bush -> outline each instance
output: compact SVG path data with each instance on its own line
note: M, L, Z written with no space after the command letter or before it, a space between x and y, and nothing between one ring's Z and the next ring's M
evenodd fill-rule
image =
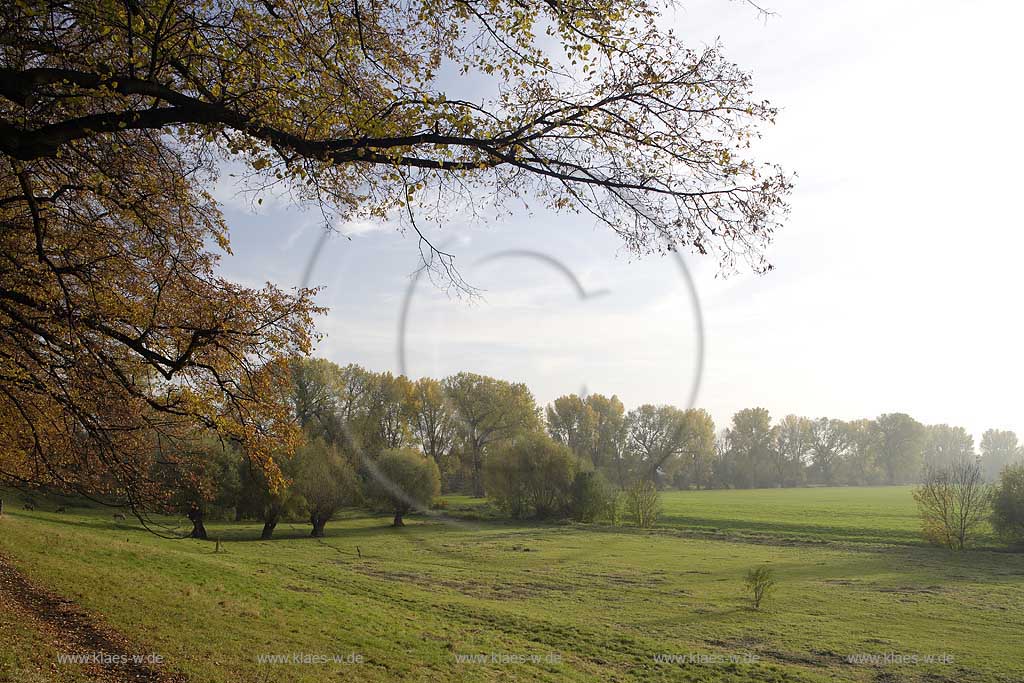
M617 494L598 471L577 472L572 484L570 500L570 515L575 522L590 523L602 518L606 518L611 511L614 518L614 511L610 509Z
M428 509L434 498L440 494L440 474L436 462L416 450L408 449L385 450L381 455L369 468L371 477L367 487L368 498L394 512L393 526L404 526L404 516L415 509Z
M774 588L776 583L773 570L769 566L761 565L748 571L745 581L746 585L752 593L752 602L754 610L759 610L762 602Z
M628 487L625 493L627 514L631 517L635 526L642 528L650 528L654 526L661 511L660 500L660 495L654 483L648 480L638 480Z
M488 457L484 467L484 480L487 494L503 512L515 518L533 516L543 519L563 514L569 509L576 465L576 460L569 448L556 442L545 434L534 432L517 437L510 445Z
M1024 545L1024 464L1006 466L1001 472L999 481L995 488L992 499L992 514L991 518L993 529L1008 543L1015 545Z
M610 494L606 501L605 509L601 517L608 521L611 525L616 526L620 523L624 497L621 490L613 486L609 488Z
M912 492L922 518L923 534L930 542L956 550L962 550L969 544L977 528L989 513L990 490L983 480L981 469L974 460L963 458L944 466L927 468L923 482Z

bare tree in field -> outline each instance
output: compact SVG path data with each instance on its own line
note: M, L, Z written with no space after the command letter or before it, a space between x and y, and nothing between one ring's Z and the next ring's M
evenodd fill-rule
M652 481L645 479L637 479L626 491L626 507L636 526L640 528L650 528L654 526L661 512L660 495L656 486Z
M973 458L960 458L946 465L927 468L922 483L914 490L913 495L922 517L924 535L931 542L956 550L963 550L979 525L988 515L991 495L990 488L984 481L979 464Z

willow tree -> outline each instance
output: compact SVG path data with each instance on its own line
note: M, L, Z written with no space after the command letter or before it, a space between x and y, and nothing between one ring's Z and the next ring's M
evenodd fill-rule
M636 478L646 478L657 485L666 478L670 481L678 475L679 484L704 483L710 476L708 470L713 459L715 426L711 416L702 409L692 409L683 410L673 406L644 404L629 412L626 418L628 443L634 463Z
M478 497L485 495L484 480L484 465L488 455L495 449L506 445L514 439L541 429L540 412L528 387L522 383L515 383L469 372L462 372L442 380L442 387L455 418L455 427L459 446L462 451L463 464L471 479L473 494Z
M713 47L693 51L659 25L659 8L646 0L613 3L486 0L356 0L312 2L293 0L21 0L0 7L0 219L3 223L0 271L0 467L6 479L27 482L63 481L86 490L134 491L146 481L141 434L179 420L230 433L257 456L271 452L266 442L288 439L283 400L251 377L309 345L310 293L248 288L217 278L213 245L227 249L227 231L216 203L205 190L227 162L247 169L246 186L256 192L276 191L322 209L326 221L388 217L417 231L427 265L453 275L451 256L434 249L419 230L425 215L443 221L446 214L423 206L510 206L529 196L556 210L583 212L617 232L635 253L684 249L716 254L728 268L740 258L764 269L761 251L786 209L789 179L780 169L753 160L748 146L775 111L752 95L750 77Z

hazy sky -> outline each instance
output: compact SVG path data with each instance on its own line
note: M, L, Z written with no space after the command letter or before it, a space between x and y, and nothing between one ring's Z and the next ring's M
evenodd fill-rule
M685 2L665 20L694 46L721 39L728 57L753 73L757 93L782 109L760 155L798 173L791 218L767 253L776 270L762 277L745 272L722 279L715 262L687 256L704 315L706 361L697 405L708 409L722 427L739 408L763 405L777 418L789 413L850 419L904 411L925 422L963 425L978 438L987 427L1012 428L1024 435L1024 362L1021 355L1022 158L1019 28L1024 20L1022 5L1004 0L961 2L765 0L777 14L766 21L742 2ZM484 293L475 303L448 297L424 281L413 292L406 325L407 367L410 376L440 376L464 369L528 383L540 403L579 390L619 395L628 408L646 402L686 405L696 371L697 328L685 282L672 258L632 258L613 235L580 217L525 211L482 228L450 224L434 238L451 246L464 277ZM388 226L340 225L350 238L329 238L312 273L311 283L327 286L319 301L332 310L319 326L328 335L317 352L339 363L357 362L373 369L399 371L399 320L418 257L415 241ZM269 202L256 213L224 187L217 192L225 200L235 254L223 263L226 275L248 282L298 285L320 235L313 215ZM590 295L581 299L563 272L540 260L499 254L512 250L538 251L563 263Z

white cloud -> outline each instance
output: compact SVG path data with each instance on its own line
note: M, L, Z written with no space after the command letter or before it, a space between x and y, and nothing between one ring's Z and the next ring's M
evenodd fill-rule
M746 4L697 0L675 15L678 33L699 43L721 37L727 55L754 73L756 91L782 108L777 126L767 132L761 153L799 172L791 220L777 235L768 255L777 270L765 276L741 275L722 280L709 260L690 259L706 315L707 365L701 401L722 424L739 408L762 404L778 417L790 412L852 419L894 410L908 411L924 421L960 423L979 436L986 427L1024 428L1019 394L1024 383L1019 259L1024 247L1016 197L1024 140L1017 121L1020 112L1018 32L1024 10L1019 4L998 2L771 1L778 15L762 23ZM685 306L675 307L679 279L666 259L629 259L614 236L575 215L556 216L537 210L465 232L456 217L430 234L455 251L469 281L486 289L484 300L470 307L424 286L414 301L409 329L419 340L409 365L414 374L470 369L528 382L542 401L579 388L618 394L627 402L685 402L692 370L693 322ZM353 240L331 239L317 263L314 280L327 285L322 301L332 307L323 352L334 360L396 370L399 309L418 257L415 239L384 222L356 222L337 226ZM303 214L275 207L257 217L239 214L235 231L237 273L295 283L318 236ZM541 250L561 258L587 286L609 288L608 298L581 303L561 276L523 260L473 268L477 258L512 248Z
M341 235L348 237L352 237L386 229L393 229L382 221L374 221L362 219L358 220L339 221L335 227Z

